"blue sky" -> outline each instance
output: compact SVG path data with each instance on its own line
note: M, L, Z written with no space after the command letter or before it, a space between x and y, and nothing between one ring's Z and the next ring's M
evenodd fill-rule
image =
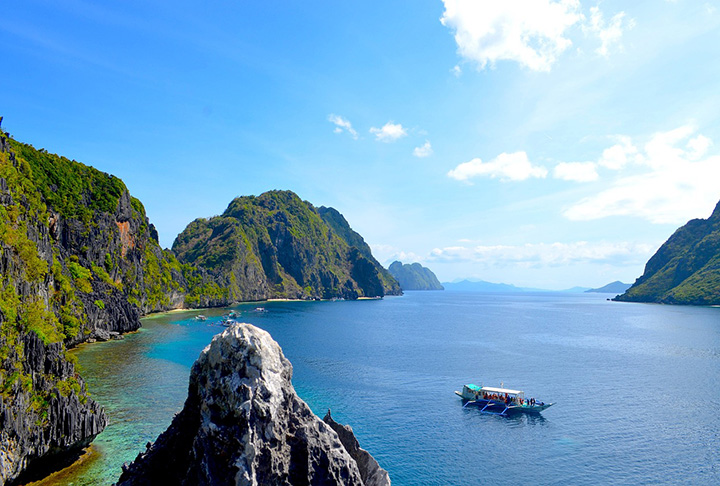
M418 261L432 269L442 281L468 277L551 289L602 285L614 280L633 282L657 247L689 219L709 216L720 196L720 1L658 0L633 2L561 0L341 2L187 2L129 1L117 2L5 0L0 28L4 73L0 80L2 126L16 138L122 177L134 195L142 200L166 248L191 220L221 213L233 197L289 188L314 204L336 207L371 246L381 263Z

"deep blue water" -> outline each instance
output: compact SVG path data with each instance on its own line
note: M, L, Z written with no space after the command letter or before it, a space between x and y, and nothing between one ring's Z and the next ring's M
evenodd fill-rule
M238 306L242 319L269 331L294 365L294 388L319 416L331 407L335 420L351 424L360 441L389 472L394 485L505 484L720 484L720 309L615 303L598 294L490 294L451 292L408 292L405 296L358 302L274 302L262 304L269 312L252 312L257 304ZM85 346L75 353L94 398L106 406L112 425L95 440L97 455L83 467L62 479L63 483L84 484L110 483L119 476L121 466L164 430L185 399L190 366L213 335L224 330L217 323L221 311L202 311L211 317L205 324L191 319L199 312L176 313L144 319L144 329L122 341ZM525 390L528 395L557 404L538 416L502 417L482 414L473 408L464 409L453 391L470 382Z

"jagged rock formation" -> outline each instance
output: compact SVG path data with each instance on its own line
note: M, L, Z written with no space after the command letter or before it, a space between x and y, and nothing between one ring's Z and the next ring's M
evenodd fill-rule
M331 416L331 412L330 409L322 420L327 424L336 432L343 446L354 460L358 466L364 486L389 486L391 483L388 472L383 469L370 453L361 447L350 426L337 423Z
M88 445L106 426L107 420L105 413L97 403L88 397L82 381L74 370L74 366L66 360L61 343L45 345L33 332L20 334L21 342L14 346L4 364L10 361L16 362L15 371L21 379L14 381L6 381L0 399L0 484L5 484L26 472L40 474L36 476L24 475L30 480L41 478L40 473L54 461L68 456ZM21 349L24 357L11 355ZM4 349L9 343L3 342Z
M435 275L431 270L417 263L409 264L404 264L399 261L395 261L389 266L389 271L398 281L402 290L444 290L444 288Z
M708 305L720 305L720 204L719 202L709 219L695 219L678 229L660 248L646 264L644 274L623 294L618 296L613 300L639 302L653 302L669 304Z
M230 291L231 300L244 301L274 298L315 299L373 297L401 293L399 285L378 263L361 237L351 229L343 217L335 209L323 208L319 210L290 191L270 191L258 196L239 197L233 200L222 215L208 219L196 219L178 236L173 245L173 250L181 262L202 267L213 273L218 281Z
M390 482L364 482L357 464L334 431L311 412L308 406L297 396L291 383L292 367L277 343L264 331L248 324L237 324L214 338L192 367L188 396L183 409L174 419L168 430L130 465L125 468L118 485L131 486L158 484L173 485L219 484L254 485L275 484L340 485L385 484ZM366 468L366 478L380 478L383 473Z

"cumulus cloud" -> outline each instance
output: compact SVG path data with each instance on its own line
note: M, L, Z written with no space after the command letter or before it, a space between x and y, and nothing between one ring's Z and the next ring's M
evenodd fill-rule
M573 44L571 37L573 26L581 26L587 37L596 37L602 42L596 53L607 57L612 46L618 45L625 29L633 27L634 21L625 19L625 12L619 12L606 21L598 6L590 8L589 17L584 14L579 0L513 0L495 1L463 0L443 0L445 9L440 21L453 32L459 56L477 64L480 69L504 60L517 62L526 68L536 71L549 71L559 56Z
M598 174L596 168L596 164L593 162L563 162L555 166L553 170L553 175L555 178L569 181L582 182L590 182L598 179Z
M459 54L464 58L476 62L481 69L500 60L508 60L515 61L532 70L541 71L548 71L558 56L573 44L566 35L567 30L583 18L578 0L507 0L499 2L468 0L444 0L445 10L441 19L441 23L453 31Z
M526 268L561 266L584 263L641 264L647 260L657 248L657 245L631 242L593 242L580 241L565 243L558 242L552 243L540 243L520 245L495 245L455 246L433 249L427 260L431 262L450 262L471 263L486 266L502 266L513 265Z
M413 155L416 157L423 158L431 156L433 152L430 142L426 140L422 146L416 147L413 151Z
M351 122L343 117L335 114L328 115L328 120L335 125L334 133L341 133L345 131L351 135L354 139L358 139L358 134L356 130L352 126Z
M582 26L585 33L596 36L602 44L594 51L600 55L607 58L609 55L611 47L619 45L624 31L634 27L635 23L633 19L625 20L625 12L619 12L612 17L609 22L606 22L603 14L597 6L590 8L590 20Z
M396 260L405 263L412 263L416 262L420 263L424 262L425 258L413 252L407 252L391 245L383 244L372 244L371 248L373 255L387 266Z
M401 124L395 124L392 122L387 122L382 128L378 128L374 127L370 128L370 132L376 136L376 140L384 142L392 142L397 140L407 135L405 128L403 128Z
M637 148L633 144L631 138L626 136L619 136L616 144L604 150L598 162L599 165L612 170L621 170L628 164L632 162L642 163L643 159Z
M475 158L467 162L459 164L456 168L448 172L447 176L460 181L468 181L473 178L482 176L486 177L497 178L503 181L519 181L526 180L530 178L545 178L548 172L546 168L532 165L524 151L501 154L491 161L486 163L479 158Z
M692 218L708 214L714 207L720 195L717 182L720 178L720 155L707 155L713 141L702 135L695 135L695 127L683 126L674 130L654 134L636 154L630 147L636 147L628 138L623 145L632 156L635 163L631 170L620 163L607 163L607 168L624 169L607 189L586 198L570 206L563 214L572 220L591 220L612 216L637 216L657 224L681 224ZM611 160L605 158L606 150L600 162Z

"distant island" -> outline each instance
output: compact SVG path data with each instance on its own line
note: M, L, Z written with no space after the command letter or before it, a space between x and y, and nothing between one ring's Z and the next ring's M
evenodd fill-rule
M389 267L389 272L399 283L402 290L444 290L443 286L439 281L434 273L429 269L417 263L405 264L399 261L394 261Z
M630 288L632 284L628 284L618 281L613 282L599 288L588 289L584 292L588 293L609 293L622 294Z
M467 279L454 282L442 282L445 289L449 291L462 291L485 292L522 292L527 290L510 284L498 283L494 283L481 280L474 280Z
M618 296L613 300L632 302L650 302L670 304L701 305L720 305L720 202L708 219L693 219L677 230L658 250L646 264L644 274L623 294Z

